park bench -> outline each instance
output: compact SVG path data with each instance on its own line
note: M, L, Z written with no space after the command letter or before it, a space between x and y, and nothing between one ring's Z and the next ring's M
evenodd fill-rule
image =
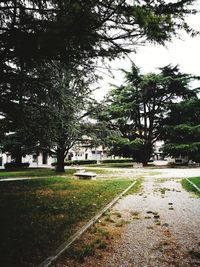
M77 172L73 174L75 175L75 176L79 178L86 179L90 179L97 176L97 174L93 172Z

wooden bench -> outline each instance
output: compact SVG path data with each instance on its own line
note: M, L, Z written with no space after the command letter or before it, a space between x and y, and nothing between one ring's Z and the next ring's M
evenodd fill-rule
M90 179L97 176L97 174L92 172L77 172L75 173L74 174L74 175L80 178L85 179Z

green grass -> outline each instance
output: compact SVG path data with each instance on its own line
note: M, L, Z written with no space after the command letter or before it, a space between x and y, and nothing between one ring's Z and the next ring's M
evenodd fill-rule
M4 170L0 170L0 179L2 178L6 179L5 178L25 177L34 177L53 176L57 175L54 169L46 168L26 168L28 169L20 170L14 171L16 170L10 171ZM63 175L73 174L76 170L74 169L66 169L65 173ZM59 175L60 177L60 174Z
M143 181L143 178L139 178L139 180L138 178L135 184L126 194L127 195L134 194L140 192Z
M106 182L101 180L76 180L56 177L52 178L21 181L14 181L7 183L0 183L0 235L1 239L0 248L0 266L9 267L31 267L36 266L53 252L62 242L67 240L80 226L91 218L96 212L113 199L115 195L123 191L132 182L129 180L107 180Z
M188 191L191 191L195 193L200 197L200 193L185 179L184 178L181 182L183 187ZM196 185L196 186L200 188L200 177L195 177L194 178L190 178L188 179Z
M109 163L95 164L85 165L85 167L91 167L106 168L135 168L133 167L134 163L135 162L127 162L123 163L123 162L121 163ZM149 162L147 168L150 168L155 167L153 163L151 162Z
M104 164L96 164L84 165L90 167L106 168L133 168L133 163L108 163Z

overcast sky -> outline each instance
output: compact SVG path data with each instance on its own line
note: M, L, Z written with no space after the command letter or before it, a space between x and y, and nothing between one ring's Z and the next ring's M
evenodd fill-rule
M200 36L192 38L185 34L181 34L181 39L175 39L170 43L167 44L166 47L147 44L146 46L139 47L139 48L136 54L131 54L130 57L134 62L141 70L142 73L153 72L159 71L156 68L162 67L169 64L176 65L178 64L180 66L180 70L184 72L193 74L200 75ZM101 88L95 92L95 96L97 100L101 100L106 94L111 87L110 84L114 84L119 85L123 83L123 74L118 69L123 69L130 70L131 64L128 59L122 60L116 59L118 60L113 61L111 65L113 71L114 78L111 78L109 73L103 75L103 80L99 82L98 86ZM188 18L189 24L196 29L200 30L200 14L197 14ZM198 1L198 8L200 11L200 1Z

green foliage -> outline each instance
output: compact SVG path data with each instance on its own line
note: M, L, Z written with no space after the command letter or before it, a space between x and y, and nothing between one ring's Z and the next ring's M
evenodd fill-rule
M153 146L156 141L160 140L163 122L169 110L169 106L173 103L185 99L189 99L196 96L197 90L190 90L190 82L197 77L180 72L178 67L167 66L160 69L160 73L157 74L153 73L145 74L147 75L140 74L139 70L133 65L131 72L126 72L126 84L112 90L108 98L108 105L107 110L104 111L103 119L110 123L110 127L115 129L115 135L110 138L111 153L115 155L126 157L132 157L137 161L146 164L150 158L153 151ZM184 131L185 127L182 127L182 131Z
M28 163L21 163L12 162L4 164L5 169L6 169L10 170L8 169L15 170L19 169L19 170L24 168L28 168L30 164Z
M124 50L131 50L128 45L126 49L122 42L117 42L122 39L130 44L132 42L137 41L139 36L145 36L147 40L163 44L166 40L171 40L172 36L177 35L177 29L184 29L192 34L194 33L187 23L184 19L187 14L195 11L192 7L195 0L177 1L177 3L154 0L150 2L140 1L133 3L129 3L125 1L112 0L102 1L97 0L73 1L65 1L61 0L34 1L32 0L28 2L22 1L18 1L12 5L1 2L0 10L5 13L1 18L2 32L4 35L4 41L2 45L8 45L7 50L3 50L3 55L10 58L16 56L25 60L35 59L39 60L44 59L62 59L70 62L85 60L97 56L107 56L112 57L117 55ZM114 38L112 34L116 29L121 29L114 34ZM107 46L103 46L106 42Z
M1 150L10 154L14 160L16 164L21 164L22 162L22 157L28 154L33 153L37 153L37 147L36 140L32 138L32 135L27 134L26 129L24 129L20 128L22 129L17 129L15 133L4 134L1 139Z
M196 98L193 97L180 102L176 104L175 103L170 106L170 110L167 117L163 122L163 128L161 132L162 137L165 141L165 144L163 148L164 153L170 155L174 157L184 156L188 156L190 160L191 159L200 162L200 141L199 143L200 137L200 101L197 96Z
M124 157L130 157L137 160L140 160L140 154L142 150L143 152L144 146L144 140L137 138L136 139L131 141L127 138L125 138L117 136L118 137L113 137L111 141L110 139L111 150L110 148L110 154L112 154Z
M133 162L133 159L129 159L126 158L122 159L107 159L99 161L103 164L110 163L129 163Z
M24 1L18 0L13 2L1 1L0 8L0 33L1 37L0 50L0 113L3 117L0 127L0 136L10 132L21 132L28 133L33 142L32 147L39 144L47 150L53 147L58 159L58 170L63 171L63 159L70 147L77 138L81 136L80 113L75 111L86 110L82 105L86 97L84 88L87 88L84 77L90 77L93 81L96 77L95 72L97 58L103 59L107 58L112 59L130 51L134 51L137 45L147 41L163 44L177 34L177 30L184 29L193 36L194 32L188 25L184 18L188 13L195 12L192 8L194 1L190 0L180 1L176 3L154 0L150 2L140 1L129 3L127 1L111 0L104 1L94 0L77 1L55 0ZM26 138L22 138L18 151L26 144Z
M97 162L97 160L73 160L71 161L65 161L64 164L65 166L76 165L85 165L96 164ZM51 164L53 165L51 166L56 166L57 163L55 162Z

